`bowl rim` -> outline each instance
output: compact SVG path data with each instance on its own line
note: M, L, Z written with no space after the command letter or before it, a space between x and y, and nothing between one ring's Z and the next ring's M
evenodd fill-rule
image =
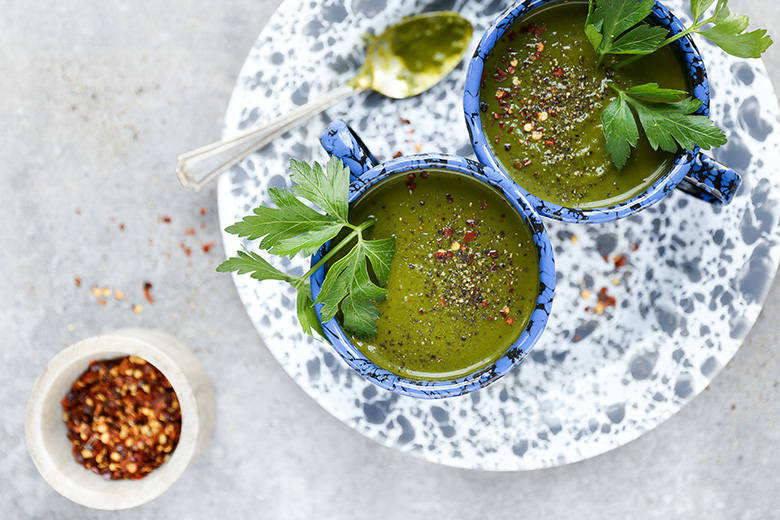
M380 387L405 396L428 399L443 398L461 395L483 388L510 371L520 362L536 343L544 330L551 311L555 285L555 271L552 245L542 220L513 183L489 168L472 160L451 154L424 153L395 158L371 168L351 182L349 202L353 202L374 185L392 176L419 169L442 169L469 175L498 191L501 196L510 203L530 227L539 256L539 288L535 308L519 337L496 362L468 375L448 380L421 380L404 377L379 367L365 356L351 341L335 318L326 323L322 323L320 303L314 305L328 341L347 364L365 378ZM317 299L325 274L325 267L321 266L311 277L311 288L313 300ZM312 257L311 266L315 265L329 248L330 241Z
M498 40L515 22L537 9L556 3L587 3L576 0L531 0L513 4L493 20L482 36L469 62L464 89L463 104L466 123L473 149L480 162L511 179L493 153L482 130L479 105L480 86L486 58ZM666 173L644 191L625 201L608 206L583 209L563 206L537 197L518 185L520 191L541 215L561 221L573 223L599 223L623 218L660 201L682 181L695 163L701 148L697 146L692 150L680 150ZM689 34L672 43L692 83L692 95L703 103L695 114L709 116L710 89L706 69L700 54ZM682 22L660 2L656 0L649 18L675 35L684 30Z
M25 435L29 453L41 476L59 493L72 501L91 508L109 510L125 509L143 504L161 495L179 478L204 447L213 430L214 404L213 391L205 370L193 353L172 337L159 332L145 329L122 329L81 340L58 352L41 371L30 392L25 414ZM179 400L182 416L182 426L179 440L169 459L144 478L136 480L107 480L73 460L71 441L67 437L67 429L62 418L61 400L74 382L87 368L91 361L127 356L138 356L155 366L169 381Z

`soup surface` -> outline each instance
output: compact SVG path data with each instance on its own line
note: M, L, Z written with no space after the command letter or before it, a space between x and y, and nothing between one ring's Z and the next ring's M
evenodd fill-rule
M555 3L524 17L507 30L495 46L486 63L480 96L481 122L489 145L504 170L520 185L537 197L566 207L589 208L609 206L629 199L643 192L667 171L674 160L674 154L651 148L642 134L626 165L619 172L606 154L600 113L617 94L608 86L610 80L621 89L645 83L658 83L661 87L688 90L687 80L680 62L668 46L623 68L614 70L608 66L596 66L598 56L584 34L584 24L587 14L587 3Z
M368 191L350 211L350 218L359 223L373 216L377 223L363 232L367 239L395 236L396 250L387 286L389 297L376 303L380 313L377 336L368 342L353 341L367 357L383 368L412 379L446 379L465 375L494 362L516 341L525 327L535 306L538 292L539 258L529 227L513 207L496 190L469 176L441 170L432 169L406 172L390 177Z

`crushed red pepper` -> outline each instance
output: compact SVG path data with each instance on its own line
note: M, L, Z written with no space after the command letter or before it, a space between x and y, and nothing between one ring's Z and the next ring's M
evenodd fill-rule
M87 369L73 384L67 395L62 399L63 419L66 423L74 457L77 462L106 479L141 479L168 460L175 449L181 433L181 413L177 397L169 382L159 370L143 359L132 355L108 360L92 361Z
M151 304L154 302L150 292L152 288L152 284L148 281L144 283L143 289L144 295L148 302Z

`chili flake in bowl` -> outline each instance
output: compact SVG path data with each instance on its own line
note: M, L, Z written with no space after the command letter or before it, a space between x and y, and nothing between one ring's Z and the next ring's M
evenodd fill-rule
M125 329L81 340L62 350L47 364L34 384L27 403L25 432L28 448L33 461L44 479L58 492L70 500L88 507L107 510L125 509L143 504L159 496L178 479L203 450L211 435L215 414L215 405L212 387L203 365L189 349L168 334L146 329Z
M63 414L76 461L107 479L141 479L169 459L178 442L181 431L181 412L178 399L169 382L159 370L143 359L133 355L119 358L92 361L62 400Z

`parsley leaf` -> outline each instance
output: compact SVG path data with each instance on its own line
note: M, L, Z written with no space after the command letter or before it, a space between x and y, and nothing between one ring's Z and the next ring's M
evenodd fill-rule
M636 146L639 135L637 125L624 96L619 94L603 111L601 117L603 131L606 141L606 153L611 156L613 162L618 170L622 169L630 155L632 147Z
M320 311L323 321L328 321L335 317L341 305L345 328L351 332L359 339L368 339L376 334L377 328L375 321L365 319L367 307L373 307L372 316L376 310L371 300L383 300L387 294L387 290L373 283L369 277L367 251L374 247L373 241L367 241L358 236L358 241L348 253L330 266L316 303L324 304ZM348 301L351 307L363 313L363 317L348 316L343 301ZM394 243L390 253L394 254Z
M238 256L229 258L220 264L216 270L219 272L237 272L237 274L244 274L251 273L251 277L258 280L278 280L290 282L294 280L294 277L280 271L275 268L258 254L246 251L237 251Z
M716 0L691 0L690 5L691 11L693 16L694 22L697 22L706 11Z
M638 117L645 134L652 148L675 152L678 148L691 149L697 145L704 149L726 144L726 136L708 117L694 114L701 107L701 101L694 98L679 98L686 92L670 89L662 89L656 84L645 84L622 90L610 84L618 95L605 109L602 115L603 129L606 141L606 150L619 170L624 166L630 154L630 147L636 146L638 132L634 112Z
M736 15L730 12L726 5L727 0L719 0L713 17L703 23L712 23L713 27L706 30L695 30L698 34L709 39L727 53L742 58L759 58L764 51L773 43L771 38L765 29L759 29L748 32L743 32L748 28L749 20L746 15Z
M312 336L314 331L324 337L314 306L308 280L311 275L341 250L354 243L352 248L328 270L317 303L323 303L322 315L324 321L329 321L341 310L345 330L361 339L367 339L376 334L378 313L373 301L384 299L387 293L386 285L395 248L394 239L364 240L361 232L375 223L372 219L355 226L348 221L349 171L339 159L332 157L324 169L316 162L312 166L291 159L291 178L294 183L292 190L269 188L269 196L277 207L259 206L252 214L225 229L229 232L253 241L262 238L258 247L278 256L311 255L346 229L346 236L330 249L326 255L303 276L297 277L279 271L257 253L241 251L218 266L217 272L249 273L257 280L273 279L288 282L298 291L296 307L298 317L304 332ZM298 199L295 195L307 200L325 212L321 213ZM369 273L369 265L378 283L373 282Z
M653 0L597 0L595 11L589 4L589 12L586 22L585 32L594 48L600 56L599 64L606 54L647 54L654 51L660 47L666 36L667 32L662 28L638 24L648 16L652 10Z

